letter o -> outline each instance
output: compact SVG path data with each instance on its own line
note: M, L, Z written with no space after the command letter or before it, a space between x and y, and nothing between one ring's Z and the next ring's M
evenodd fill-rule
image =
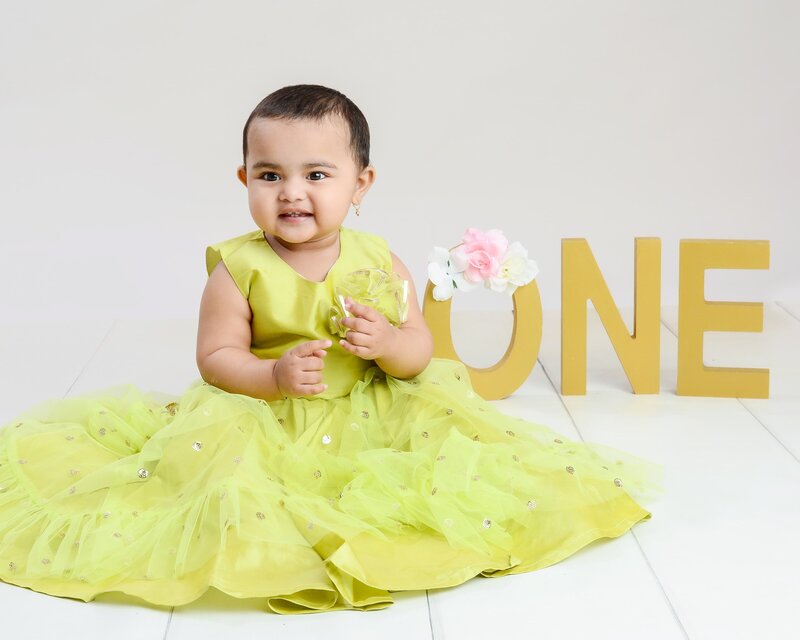
M497 363L487 368L477 368L469 366L458 357L452 340L451 327L451 299L440 301L435 300L432 295L434 284L428 280L423 303L423 315L432 334L434 345L433 357L444 358L461 361L469 372L471 384L476 392L486 400L495 400L509 396L524 383L535 365L540 347L542 334L542 311L540 294L535 280L516 289L512 295L514 319L511 339L505 353Z

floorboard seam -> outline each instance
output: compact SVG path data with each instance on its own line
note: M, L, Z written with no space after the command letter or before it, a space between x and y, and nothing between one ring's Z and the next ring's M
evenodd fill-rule
M689 636L680 619L664 587L653 568L646 554L632 528L629 532L633 537L646 564L652 576L655 580L674 618L685 638L689 640ZM562 395L558 392L543 363L537 359L551 385L556 392L569 418L579 435L582 441L586 442L576 424L574 419L564 401Z
M666 602L671 612L683 635L686 640L690 640L690 637L681 621L679 616L665 589L653 567L638 538L632 529L630 532L634 539L647 566L661 591Z
M556 393L573 426L578 434L581 441L585 442L584 438L580 431L563 399L563 397L556 387L551 378L546 368L541 360L538 357L537 360L553 389Z
M429 590L426 590L426 599L428 610L428 615L429 625L431 636L431 640L435 640L435 637L433 627L431 607L429 594Z
M736 398L737 400L753 417L764 429L768 433L771 435L796 462L800 463L800 459L770 430L765 423L761 421L757 415L742 401L742 398Z
M167 640L167 636L169 632L174 611L174 605L170 610L164 633L162 640Z
M76 383L81 377L95 358L100 349L103 345L117 323L117 320L114 320L111 326L101 340L95 350L70 385L64 394L65 399L66 398Z
M790 311L783 306L777 301L773 301L773 305L774 304L782 310L792 318L797 321L800 322L800 318L796 316Z

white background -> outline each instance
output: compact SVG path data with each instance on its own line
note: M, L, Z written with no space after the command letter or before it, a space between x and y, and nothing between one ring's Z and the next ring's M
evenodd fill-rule
M204 246L255 229L235 169L241 162L241 131L247 116L263 96L286 84L313 83L338 88L360 106L370 123L376 180L357 218L351 213L345 225L382 234L411 270L419 295L424 289L429 248L456 245L466 227L498 228L527 247L541 269L538 281L545 309L560 307L560 241L568 236L587 238L619 306L632 304L634 237L654 236L662 238L662 304L676 305L680 238L762 239L771 241L770 270L709 271L707 299L754 300L800 299L797 209L800 93L799 4L790 2L453 2L193 2L1 1L0 28L0 310L3 320L78 318L165 318L195 316L205 279ZM455 296L454 308L511 307L506 296L480 291Z

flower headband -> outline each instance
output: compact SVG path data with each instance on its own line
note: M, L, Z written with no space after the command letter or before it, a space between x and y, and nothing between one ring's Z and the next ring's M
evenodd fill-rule
M518 242L509 243L501 230L493 229L486 232L473 228L468 228L464 234L461 244L448 251L440 247L434 247L428 258L428 277L435 286L432 293L434 300L443 301L451 298L455 289L469 291L473 289L483 282L485 288L512 295L517 287L525 285L532 281L538 273L536 262L528 258L527 250Z

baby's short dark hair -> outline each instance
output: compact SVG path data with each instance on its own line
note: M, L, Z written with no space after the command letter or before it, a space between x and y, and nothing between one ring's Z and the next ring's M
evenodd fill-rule
M320 120L327 116L341 116L349 127L351 149L359 171L369 165L369 157L370 137L368 124L362 112L348 97L336 90L318 85L302 84L283 87L266 96L255 108L247 119L243 133L243 161L245 165L248 151L248 132L252 121L257 118L295 119L306 118Z

